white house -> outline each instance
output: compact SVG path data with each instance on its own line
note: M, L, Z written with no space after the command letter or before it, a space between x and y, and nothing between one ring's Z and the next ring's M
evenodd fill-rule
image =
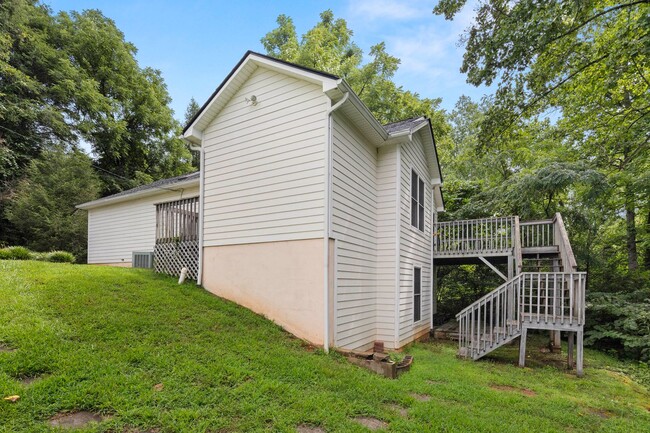
M368 350L376 340L396 349L430 332L434 308L432 269L433 252L432 229L438 211L443 211L440 171L431 123L422 117L382 126L342 78L305 68L248 51L184 130L184 138L202 152L200 173L163 180L78 206L88 210L89 237L88 263L131 266L133 252L156 252L157 265L167 260L164 245L174 245L173 257L183 257L204 289L261 313L297 336L318 345L353 350ZM195 244L198 260L180 253Z

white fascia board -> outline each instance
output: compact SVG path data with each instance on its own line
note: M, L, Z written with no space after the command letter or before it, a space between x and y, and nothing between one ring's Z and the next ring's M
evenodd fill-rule
M368 123L377 133L381 137L382 141L375 144L379 147L388 138L388 134L383 127L370 111L366 105L360 100L358 96L348 84L344 80L340 80L339 89L343 93L347 92L351 95L348 99Z
M188 127L183 137L187 140L194 144L201 144L203 129L205 129L198 126L206 116L213 118L219 113L213 113L213 108L218 102L223 92L231 87L233 82L241 72L252 64L256 67L262 67L299 79L322 86L324 93L337 87L342 80L340 79L329 78L322 75L289 65L273 59L260 56L251 52L237 68L220 87L199 115Z
M156 187L149 189L147 189L129 194L117 196L110 196L78 205L75 207L79 209L87 210L114 204L165 193L167 192L180 190L189 187L196 186L200 183L198 178L167 185L163 187Z
M257 65L277 72L316 84L322 85L324 92L333 88L337 87L339 80L325 77L319 74L278 62L272 59L261 57L251 53L245 63L252 61Z

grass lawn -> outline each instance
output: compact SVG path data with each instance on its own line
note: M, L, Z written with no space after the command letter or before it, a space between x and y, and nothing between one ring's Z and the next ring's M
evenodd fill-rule
M87 411L103 415L104 420L74 431L117 432L226 432L273 431L321 431L370 432L354 418L370 417L385 421L385 432L650 432L650 392L619 372L620 362L588 349L585 355L585 376L582 380L564 369L535 362L537 347L530 345L530 368L515 367L516 349L508 346L487 360L476 362L457 360L455 344L426 343L414 345L406 350L416 358L410 372L395 380L384 379L350 364L343 357L310 348L265 319L231 303L219 299L192 284L177 285L174 280L142 270L30 262L0 261L0 397L20 395L16 403L0 400L0 432L51 432L50 420L66 412Z

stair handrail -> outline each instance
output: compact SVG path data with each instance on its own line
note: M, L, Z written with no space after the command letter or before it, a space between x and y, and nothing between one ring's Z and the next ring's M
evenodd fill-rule
M515 216L514 219L514 245L515 267L515 274L518 275L521 273L523 265L522 249L520 227L520 223L519 216Z
M558 246L563 265L565 271L570 271L577 272L577 263L575 259L566 229L561 215L559 212L554 215L553 221L555 230L555 241Z
M475 308L475 305L481 302L486 300L491 297L495 294L500 291L504 291L506 286L509 284L514 283L514 281L520 278L520 275L518 275L505 282L496 288L480 298L474 301L458 313L456 314L456 318L471 310Z
M516 276L477 300L457 314L456 318L459 324L459 355L475 358L487 349L502 342L504 338L512 338L520 332L521 323L519 319L520 309L519 295L521 274ZM495 329L499 329L495 335ZM483 339L489 337L489 341Z

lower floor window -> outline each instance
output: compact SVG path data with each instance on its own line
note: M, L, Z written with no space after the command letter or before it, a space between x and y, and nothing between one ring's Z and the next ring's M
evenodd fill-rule
M414 270L413 293L413 300L414 322L420 321L421 317L421 268L415 267Z

